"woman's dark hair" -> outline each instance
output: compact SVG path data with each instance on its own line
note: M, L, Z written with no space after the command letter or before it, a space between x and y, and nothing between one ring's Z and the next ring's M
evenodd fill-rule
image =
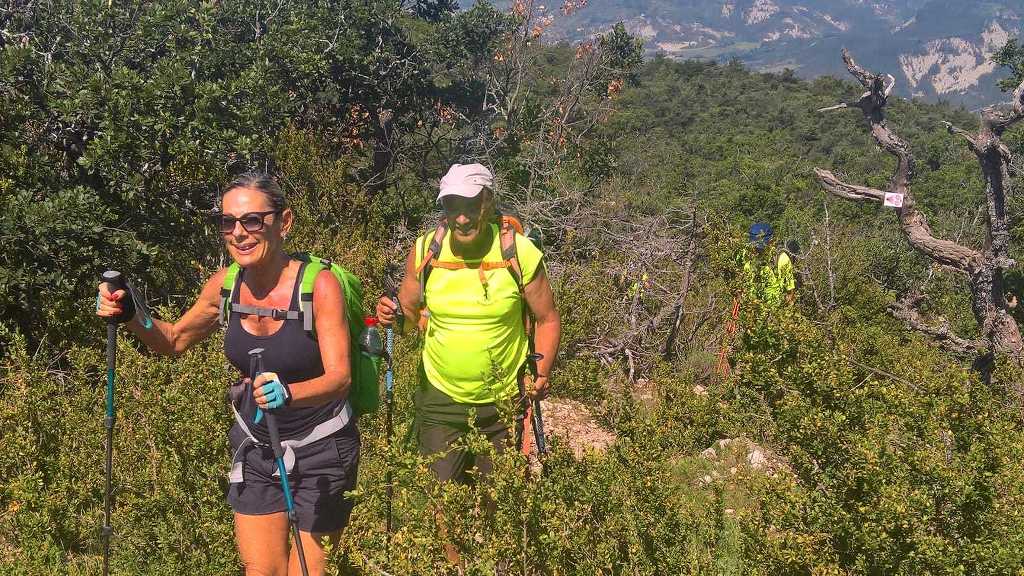
M220 195L220 201L229 192L237 188L253 188L263 193L269 200L272 208L277 211L282 211L287 205L286 198L279 184L268 174L261 172L246 172L235 177L223 190Z

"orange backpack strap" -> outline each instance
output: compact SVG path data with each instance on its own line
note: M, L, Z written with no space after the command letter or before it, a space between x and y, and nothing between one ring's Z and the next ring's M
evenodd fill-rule
M425 307L425 292L426 282L432 268L437 264L436 259L440 254L444 238L447 232L447 222L443 218L436 228L430 243L426 250L422 250L422 260L418 265L416 270L419 281L420 295L419 303L421 308Z
M524 288L522 280L523 274L518 260L515 236L521 226L516 219L502 216L499 232L501 247L502 260L498 262L481 262L473 267L477 268L481 284L486 288L488 284L485 271L501 269L508 269L522 295ZM436 260L442 249L442 243L447 231L447 222L443 219L436 229L429 246L423 251L421 243L422 260L417 266L420 288L420 309L426 309L425 297L426 283L432 268L439 268L449 270L458 270L470 268L464 261L450 262ZM427 241L424 235L423 244Z
M442 243L447 230L447 223L443 219L436 228L430 243L423 255L423 257L416 270L418 275L422 275L427 268L432 265L434 260L439 256L442 248Z
M512 275L522 295L524 289L522 269L518 260L515 236L517 232L515 223L510 221L510 219L503 218L500 233L501 249L503 262L501 267L506 267Z

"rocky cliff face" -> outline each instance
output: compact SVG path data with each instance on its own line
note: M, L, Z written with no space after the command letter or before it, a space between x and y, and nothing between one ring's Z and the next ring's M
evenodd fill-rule
M924 87L939 95L964 94L978 87L982 79L994 72L996 65L990 61L990 56L1019 31L1014 27L1012 33L1004 28L999 22L993 21L977 41L957 36L930 40L918 51L911 51L897 55L901 70L916 94L925 95Z
M944 99L975 106L1002 99L994 84L1000 75L989 56L1008 40L1021 34L1024 3L1020 0L983 1L965 0L696 0L684 2L669 0L591 0L586 8L557 20L553 32L564 39L580 39L605 30L622 20L630 31L644 38L648 51L678 58L738 58L761 70L793 69L802 76L809 77L825 74L845 75L839 56L840 47L849 47L865 65L897 76L900 94L933 100Z

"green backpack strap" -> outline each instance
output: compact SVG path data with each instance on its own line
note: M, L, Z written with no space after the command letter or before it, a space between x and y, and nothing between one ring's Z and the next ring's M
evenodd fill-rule
M308 254L297 254L296 257L306 263L301 281L299 299L299 306L303 323L303 329L315 338L315 325L313 313L313 289L315 284L316 278L321 271L330 267L330 262Z
M341 285L345 302L346 318L349 323L352 338L356 339L362 330L363 307L361 283L357 277L342 267L328 260L309 254L301 253L293 256L306 263L301 281L299 299L299 303L303 324L303 328L315 338L315 324L313 310L313 292L317 276L322 270L329 270L335 277Z
M233 262L228 267L220 292L220 306L219 321L222 326L226 326L230 315L231 300L236 289L241 268L237 262Z

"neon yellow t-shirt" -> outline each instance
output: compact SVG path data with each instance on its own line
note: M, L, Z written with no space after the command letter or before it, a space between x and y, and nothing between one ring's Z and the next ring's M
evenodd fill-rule
M755 274L756 257L744 250L740 255L748 286L748 295L763 302L770 307L780 307L785 301L786 294L795 289L795 275L792 260L786 252L781 252L777 255L775 267L764 263Z
M474 404L490 403L507 398L518 392L518 371L526 360L528 344L523 323L523 299L513 276L508 269L485 270L486 286L480 281L479 260L466 261L467 268L455 270L433 267L427 280L424 294L429 316L423 346L423 367L429 383L458 402ZM521 267L523 285L530 284L542 263L542 252L527 238L516 233L517 257ZM493 243L483 262L501 262L501 242L497 225L492 225ZM449 232L442 243L441 252L435 260L442 262L460 262L452 253ZM416 262L418 266L435 232L431 231L416 241Z

